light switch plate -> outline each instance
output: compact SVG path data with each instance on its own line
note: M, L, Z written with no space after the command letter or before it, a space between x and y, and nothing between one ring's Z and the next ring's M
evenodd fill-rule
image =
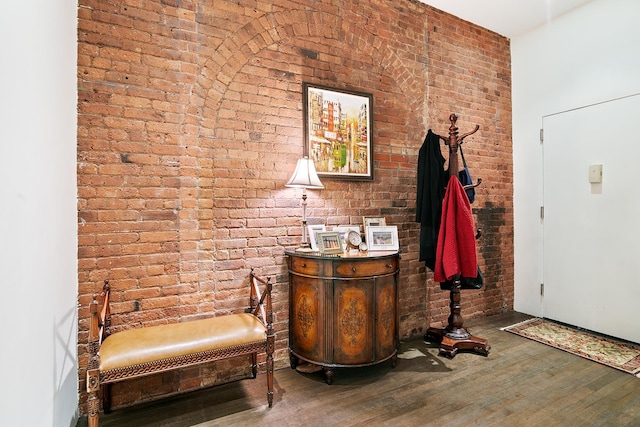
M602 164L595 164L589 166L589 182L592 183L601 183L602 181Z

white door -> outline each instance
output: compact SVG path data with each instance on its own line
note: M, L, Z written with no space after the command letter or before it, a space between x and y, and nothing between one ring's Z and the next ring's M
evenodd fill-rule
M543 267L544 284L543 311L544 317L605 334L640 343L640 94L545 117L543 121L544 198ZM602 183L590 183L589 171L590 165L602 165Z

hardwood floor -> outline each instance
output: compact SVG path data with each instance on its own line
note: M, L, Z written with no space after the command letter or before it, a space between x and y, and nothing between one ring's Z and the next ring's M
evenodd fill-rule
M100 418L100 427L193 426L204 427L225 426L383 426L468 426L640 426L640 379L628 374L498 329L530 317L517 313L508 314L464 322L473 334L489 341L492 353L487 357L464 352L451 359L438 356L438 347L426 343L419 337L401 342L401 354L396 367L392 368L389 361L370 367L335 370L334 384L327 386L321 372L303 373L288 368L275 371L275 391L273 408L267 408L264 373L254 380L248 379L154 402L117 410ZM86 426L86 418L81 418L78 427Z

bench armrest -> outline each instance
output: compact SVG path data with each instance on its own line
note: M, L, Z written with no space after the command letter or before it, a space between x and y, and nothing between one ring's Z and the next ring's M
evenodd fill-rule
M98 295L94 294L89 307L90 311L89 340L89 347L90 357L97 356L98 350L102 342L110 333L111 318L110 303L110 286L108 280L105 280L102 293Z
M250 303L250 307L245 310L246 313L251 313L260 319L267 328L268 330L273 328L273 319L272 298L271 294L273 285L269 276L266 280L257 276L252 269L250 275L251 286ZM260 284L264 285L264 292L261 292L260 288Z

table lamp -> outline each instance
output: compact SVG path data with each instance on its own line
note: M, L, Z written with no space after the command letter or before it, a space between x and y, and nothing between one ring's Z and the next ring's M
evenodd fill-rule
M317 174L313 160L312 160L307 157L304 157L299 159L293 174L290 179L285 185L285 187L302 188L302 206L303 210L302 231L302 243L295 251L310 251L312 250L307 238L307 225L306 212L307 198L306 189L320 189L324 188Z

